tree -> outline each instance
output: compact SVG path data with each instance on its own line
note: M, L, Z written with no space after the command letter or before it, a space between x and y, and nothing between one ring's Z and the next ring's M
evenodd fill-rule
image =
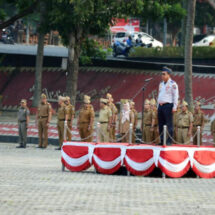
M163 20L166 20L169 31L172 35L173 39L172 39L174 44L175 43L177 34L180 30L180 26L181 20L186 14L186 10L182 7L182 4L183 0L174 0L176 1L168 0L164 0L166 1L160 0L155 1L149 0L151 1L144 1L143 11L140 15L141 19L144 21L151 20L152 22L156 22L158 21L161 25L161 19L163 25Z
M215 15L214 8L207 2L198 2L197 0L196 7L196 11L195 18L196 16L195 22L195 26L199 27L202 31L202 32L205 30L203 30L206 25L213 27L215 24Z
M37 7L37 6L40 1L38 0L19 0L15 1L11 0L0 0L0 6L1 4L0 13L0 29L6 28L7 27L12 24L19 19L24 17L28 15L33 13ZM11 10L5 10L9 8ZM14 12L15 10L15 14Z
M132 14L140 12L143 4L143 0L135 0L133 1L125 0L64 0L66 1L59 0L52 0L52 12L50 15L51 24L59 31L63 39L64 43L68 45L68 63L67 72L66 93L71 97L71 101L74 106L76 99L77 84L79 68L79 59L81 52L81 45L84 39L91 35L98 35L106 31L113 22L114 22L113 17L125 17Z
M32 106L35 107L37 107L39 103L41 92L42 94L42 74L43 66L44 46L44 42L45 34L50 30L48 16L47 17L48 9L50 6L49 2L44 0L40 2L38 10L40 18L38 29L38 41L37 52L35 70L35 75L34 90Z
M185 78L185 99L188 103L192 111L193 107L193 103L192 84L192 50L193 36L194 22L195 18L195 14L196 0L188 0L187 14L186 25L185 47L184 61L185 65L184 80Z

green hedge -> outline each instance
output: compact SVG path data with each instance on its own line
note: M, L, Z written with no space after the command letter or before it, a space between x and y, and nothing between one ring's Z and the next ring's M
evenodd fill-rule
M130 52L129 57L138 57L142 58L147 57L169 58L183 58L184 56L184 47L173 47L155 48L150 48L136 47ZM193 47L193 58L215 58L215 48L213 47Z

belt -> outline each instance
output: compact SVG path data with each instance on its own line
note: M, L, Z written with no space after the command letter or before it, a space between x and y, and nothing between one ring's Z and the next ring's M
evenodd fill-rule
M69 122L72 120L67 120Z
M40 116L37 118L41 119L44 118L48 118L48 116Z
M201 125L194 125L192 126L198 127L199 126L203 126Z
M173 104L171 103L159 103L160 107L161 106L168 104Z
M59 119L59 121L65 121L65 119Z
M21 123L26 122L26 120L21 120L23 121L18 121Z
M151 126L151 124L144 124L144 126Z
M179 127L177 128L184 129L188 129L189 127L182 126L184 127Z
M100 122L100 124L105 124L109 122L107 122Z
M81 124L86 124L91 122L78 122Z

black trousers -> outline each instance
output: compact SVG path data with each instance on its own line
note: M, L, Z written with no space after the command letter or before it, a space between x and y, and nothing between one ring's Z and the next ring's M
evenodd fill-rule
M163 130L163 126L166 125L169 133L172 138L173 134L173 112L172 114L173 105L172 103L168 103L161 106L162 105L159 105L158 110L158 116L159 128L159 132L161 136L161 143L163 143L163 133L162 135ZM170 137L168 137L167 142L167 144L171 144L171 140Z

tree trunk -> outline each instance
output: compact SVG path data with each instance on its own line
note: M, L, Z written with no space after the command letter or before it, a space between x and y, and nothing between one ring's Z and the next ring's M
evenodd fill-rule
M35 107L37 107L39 103L40 97L40 95L42 91L42 75L43 63L44 47L44 43L45 33L39 29L38 38L38 43L36 61L35 75L34 92L32 106ZM41 26L44 22L44 15L46 11L46 7L45 2L41 1L40 4L40 24Z
M187 16L184 16L181 22L181 37L180 46L185 46L185 42L186 28L186 22ZM186 11L188 13L187 7L188 5L187 0L183 0L182 2L182 6Z
M38 43L37 52L36 61L35 78L34 91L32 107L37 107L39 103L40 97L42 90L42 74L43 64L44 46L44 40L45 34L43 33L39 33L38 36Z
M71 32L69 36L68 58L67 74L66 85L66 93L71 99L71 104L75 106L76 101L76 97L78 80L79 66L80 48L80 40L82 32L82 31L79 27L78 30L75 32Z
M185 54L184 58L185 68L184 76L185 82L185 99L188 103L190 107L191 111L193 108L193 103L192 84L192 52L193 34L194 22L195 16L195 12L196 0L189 0L188 3L187 16L186 27L185 46Z

